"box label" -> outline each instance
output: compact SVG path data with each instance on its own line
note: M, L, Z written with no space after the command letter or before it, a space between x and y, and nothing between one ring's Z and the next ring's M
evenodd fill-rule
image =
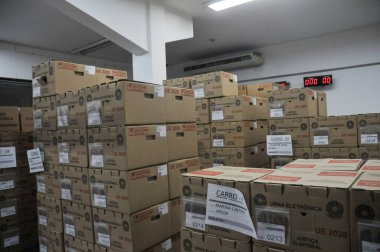
M104 167L104 161L103 152L104 154L103 148L103 144L101 143L89 143L88 146L89 146L90 162L90 166L93 167L97 167L101 168Z
M68 200L72 200L71 191L71 180L69 179L61 179L61 198L64 199Z
M291 135L267 135L267 154L271 156L293 156L293 151Z
M46 186L44 182L40 181L37 179L37 191L41 193L46 193Z
M103 155L91 155L91 166L94 167L104 167L104 162Z
M68 106L66 105L62 106L57 106L57 121L58 127L67 127L68 125Z
M277 117L284 117L283 109L281 108L272 108L274 109L270 109L270 117L276 118Z
M156 130L158 134L159 137L165 137L167 136L167 132L166 125L159 125Z
M164 165L159 165L158 168L158 176L167 176L168 172L168 169L166 164Z
M95 66L85 65L85 72L90 75L95 75L96 71L96 70Z
M41 86L39 82L36 78L33 78L32 80L33 94L33 98L40 97L41 95Z
M205 223L206 215L196 213L186 212L185 217L185 225L188 227L201 230L204 231L206 230L205 225Z
M170 237L168 240L164 241L161 245L161 246L164 251L168 251L172 249L172 242Z
M16 214L16 210L15 206L11 206L11 207L2 208L0 211L0 216L1 218L14 215Z
M248 235L252 237L257 238L255 229L253 225L252 220L250 216L249 210L245 201L244 196L240 191L234 188L212 184L208 184L207 198L206 217L205 223L208 225L212 225L221 227L229 229Z
M156 85L155 88L155 94L159 97L164 97L164 86L158 85Z
M223 110L213 110L212 113L212 120L215 121L222 120L224 119L224 115Z
M47 227L47 217L43 215L39 214L38 217L38 221L39 225L42 225Z
M0 147L0 169L16 167L16 151L15 147Z
M65 234L72 235L70 236L75 236L75 226L70 224L67 224L66 222L65 227Z
M41 153L39 149L40 148L34 148L36 149L27 150L28 161L29 165L29 169L30 173L43 172L44 170L44 168Z
M17 235L15 236L9 237L4 239L3 244L4 244L4 248L12 246L19 244L19 235Z
M48 252L47 246L44 245L40 243L39 246L39 252Z
M313 143L314 141L314 145L328 145L329 143L329 137L327 136L314 136Z
M33 110L33 115L34 125L34 129L42 129L42 110L40 109L35 109L37 110Z
M361 144L376 144L380 143L378 141L379 137L378 139L378 134L361 134Z
M101 107L101 101L97 100L99 101L95 101L87 102L87 121L89 126L96 126L101 125L101 119L100 115Z
M204 85L202 84L197 84L192 86L194 93L195 98L201 98L205 97L204 90Z
M224 147L224 139L213 139L213 147Z
M0 181L0 190L6 190L15 188L14 181L15 180L8 180L6 181Z
M279 225L268 223L258 222L257 225L257 238L260 240L276 243L281 244L285 244L285 227L281 225Z
M168 202L164 203L158 206L158 208L160 215L164 215L168 213Z
M58 145L59 159L59 163L62 164L69 164L69 157L70 147L68 143L59 143Z
M102 207L106 207L106 197L105 195L95 194L94 195L94 205L97 206Z
M380 250L380 243L376 243L365 241L361 241L362 245L362 252L379 252Z

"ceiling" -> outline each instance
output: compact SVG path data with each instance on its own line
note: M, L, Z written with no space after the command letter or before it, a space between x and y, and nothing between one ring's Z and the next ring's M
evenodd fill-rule
M194 38L185 40L168 43L166 47L168 64L175 64L227 53L242 51L330 34L355 29L380 23L380 0L258 0L220 12L214 12L205 5L206 0L163 0L167 5L194 17ZM102 39L98 34L68 17L51 7L41 0L0 0L0 41L14 43L39 48L69 53L76 49ZM131 54L114 44L113 44L85 55L107 60L131 63Z

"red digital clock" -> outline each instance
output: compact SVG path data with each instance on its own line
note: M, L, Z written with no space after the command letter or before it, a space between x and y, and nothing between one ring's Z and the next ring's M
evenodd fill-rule
M333 85L332 76L333 75L325 75L321 76L318 76L304 77L304 87L308 87L325 86L329 86Z

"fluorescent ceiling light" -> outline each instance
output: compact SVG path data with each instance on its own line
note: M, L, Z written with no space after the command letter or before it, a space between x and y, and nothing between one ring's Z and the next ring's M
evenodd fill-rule
M252 0L221 0L208 5L208 7L214 10L215 11L220 11L229 8L239 5L249 2L254 1Z

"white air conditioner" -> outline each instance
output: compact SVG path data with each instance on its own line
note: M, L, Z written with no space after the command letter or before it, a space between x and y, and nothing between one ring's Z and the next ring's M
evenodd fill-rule
M201 61L190 63L192 64L185 65L184 71L187 75L204 73L222 70L230 70L251 67L258 67L263 65L264 61L261 53L257 52L247 52L249 53L232 54L211 58L201 60Z

